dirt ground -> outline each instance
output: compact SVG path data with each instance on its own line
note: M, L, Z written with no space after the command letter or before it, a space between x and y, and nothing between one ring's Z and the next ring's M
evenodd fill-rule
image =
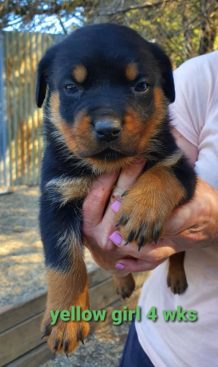
M45 290L45 272L42 245L40 239L38 227L38 202L39 192L38 187L29 187L23 186L18 188L9 194L0 195L0 286L0 307L17 304L26 300ZM86 253L86 262L90 268L93 262L88 253Z
M33 188L21 187L10 194L1 195L0 198L0 263L0 274L1 278L0 289L0 306L11 305L24 301L39 292L45 290L44 273L44 264L42 252L42 246L39 238L37 218L38 216L38 188Z

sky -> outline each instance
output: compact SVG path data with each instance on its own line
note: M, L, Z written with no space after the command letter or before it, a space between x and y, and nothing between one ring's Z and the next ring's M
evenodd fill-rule
M35 15L32 21L33 22L28 23L28 26L23 23L19 22L19 18L12 18L11 21L11 25L4 28L4 31L26 31L39 32L57 34L63 34L64 32L59 20L58 19L56 15L47 16L43 15ZM75 13L75 16L73 16L68 19L67 19L63 16L62 15L61 19L64 25L64 27L68 32L73 29L82 25L81 12L78 10L79 11Z

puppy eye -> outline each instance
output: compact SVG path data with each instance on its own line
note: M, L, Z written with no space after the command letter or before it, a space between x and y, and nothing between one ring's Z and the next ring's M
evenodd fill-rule
M79 89L76 85L77 84L71 83L66 83L64 86L65 91L69 93L76 93L80 90Z
M149 89L149 84L144 80L140 80L140 81L136 83L134 87L134 91L138 93L144 93L148 91Z

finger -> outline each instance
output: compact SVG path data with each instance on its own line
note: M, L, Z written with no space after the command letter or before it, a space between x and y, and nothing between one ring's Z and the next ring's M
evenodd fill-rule
M170 256L176 252L176 248L175 250L176 244L172 241L168 241L162 240L157 243L153 243L145 244L139 251L137 245L135 242L127 243L127 244L123 246L117 245L120 247L120 251L122 251L123 257L129 256L146 261L151 262L158 262Z
M179 234L186 230L191 230L192 227L199 227L199 224L204 222L205 218L205 215L208 215L208 204L207 206L204 200L205 196L205 190L207 193L207 198L209 197L207 187L198 179L197 187L195 192L194 199L174 210L171 216L164 229L164 235L170 236Z
M99 177L93 184L91 190L84 201L83 206L83 217L84 221L89 223L93 226L97 225L101 220L103 216L104 211L110 197L112 189L117 179L118 174L113 173L111 174L106 174Z
M136 259L120 259L118 263L115 266L116 269L121 271L136 272L148 271L152 270L159 265L161 265L159 264L165 260L164 258L162 261L161 261L154 263L147 262L146 260Z
M177 235L188 227L192 226L193 223L195 223L195 218L193 205L190 203L179 208L175 209L173 213L164 227L162 235L168 237Z
M112 198L118 198L122 196L124 192L128 190L131 187L142 172L145 164L145 160L143 159L138 159L135 163L123 169L121 172L115 187L113 191Z
M175 237L173 241L175 242L176 247L177 251L186 251L190 249L197 247L195 246L202 247L206 247L210 244L206 235L201 232L194 232L196 231L191 232L188 230L186 230L182 232L176 237ZM206 246L205 244L206 242Z
M103 217L102 222L103 227L107 227L107 232L108 238L112 232L114 228L114 213L118 211L121 204L120 203L121 197L124 192L131 186L142 171L145 163L145 159L140 159L133 165L129 166L126 168L122 170L115 187L113 191L112 197L110 203L107 208L105 212Z

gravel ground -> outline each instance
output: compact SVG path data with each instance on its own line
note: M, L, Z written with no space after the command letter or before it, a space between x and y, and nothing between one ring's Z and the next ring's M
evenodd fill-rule
M12 305L28 300L46 289L44 260L43 257L42 244L40 240L38 226L38 202L39 192L38 187L30 187L22 186L17 189L11 194L0 195L0 280L0 307ZM93 262L88 252L86 254L86 262L89 268L93 266Z

